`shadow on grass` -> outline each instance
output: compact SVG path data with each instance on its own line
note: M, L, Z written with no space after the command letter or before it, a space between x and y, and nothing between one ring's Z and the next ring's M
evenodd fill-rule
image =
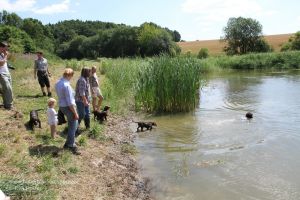
M45 97L43 95L37 94L35 95L17 95L16 98L32 98L32 99L36 98Z
M42 145L39 145L35 146L29 147L29 152L30 156L40 156L53 155L51 156L55 157L59 156L59 154L63 149L53 145L49 146L49 145L46 146Z

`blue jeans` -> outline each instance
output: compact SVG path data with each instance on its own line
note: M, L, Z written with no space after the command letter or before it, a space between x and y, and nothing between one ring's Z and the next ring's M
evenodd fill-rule
M0 83L2 87L2 93L4 108L9 109L12 107L13 101L12 84L11 75L8 73L1 73L0 76Z
M74 115L70 109L69 107L60 107L59 109L61 110L63 114L67 117L68 127L68 132L67 139L65 144L69 147L73 147L76 146L75 143L75 133L77 129L78 125L78 120L76 120L74 119Z
M83 102L77 101L76 100L77 111L79 116L78 125L79 123L78 127L79 126L82 119L84 119L84 121L86 128L89 128L90 126L90 110L89 105L87 106L85 106Z

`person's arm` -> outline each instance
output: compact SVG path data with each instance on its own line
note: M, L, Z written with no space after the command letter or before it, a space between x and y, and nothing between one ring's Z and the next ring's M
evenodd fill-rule
M72 90L70 86L68 86L65 91L66 96L67 104L69 108L73 114L74 115L74 119L77 120L79 119L79 117L74 104L75 104L75 100L74 99Z
M85 106L88 106L89 105L88 100L86 97L86 92L85 94L86 88L87 87L85 82L81 80L79 80L80 82L78 84L79 90L78 88L79 94L79 95L81 98Z
M51 73L49 71L49 65L47 61L47 73L49 77L51 77Z
M37 61L35 59L34 64L34 79L36 79L37 73Z
M1 57L4 57L0 59L0 67L4 66L4 65L7 61L7 53L5 52L1 54Z
M77 120L79 119L79 117L74 105L73 105L69 106L69 107L71 111L74 115L74 119Z

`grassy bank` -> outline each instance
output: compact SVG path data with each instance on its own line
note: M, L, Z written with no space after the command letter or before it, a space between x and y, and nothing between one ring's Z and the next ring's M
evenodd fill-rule
M83 134L75 139L83 155L76 157L69 152L62 149L65 139L65 125L58 126L60 135L53 140L50 136L50 130L47 124L46 111L48 98L42 96L38 83L33 77L33 65L34 55L15 55L11 61L16 70L11 71L13 81L14 101L15 111L0 110L0 166L0 187L3 192L15 199L74 199L78 198L87 199L103 198L108 199L141 199L145 193L137 186L143 184L137 175L138 173L133 154L137 153L132 143L132 136L128 128L131 119L124 119L115 114L119 112L118 106L112 106L112 112L107 123L101 124L91 121L91 130L85 130L82 125ZM76 70L71 83L75 89L75 83L80 74L81 66L101 65L99 61L65 61L54 59L49 59L52 87L61 76L65 67L70 65ZM101 75L101 81L105 98L103 105L110 104L117 105L117 100L124 93L119 93L109 79ZM42 129L37 128L33 131L29 130L26 125L29 119L29 112L35 109L44 109L38 113L42 123ZM129 189L132 193L125 194ZM58 98L53 91L54 98Z
M262 53L256 53L243 55L233 56L226 56L212 57L205 59L201 61L203 65L207 67L207 69L214 69L218 68L225 69L251 70L270 70L275 69L279 70L284 69L298 69L300 66L300 51L290 51L286 52Z

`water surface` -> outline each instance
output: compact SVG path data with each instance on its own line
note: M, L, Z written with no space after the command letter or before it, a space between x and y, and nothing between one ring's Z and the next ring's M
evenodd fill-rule
M158 127L152 131L140 133L136 141L139 151L139 161L146 176L150 177L153 184L153 195L158 199L179 199L192 200L196 199L211 200L221 199L226 200L275 200L292 200L300 199L300 71L295 71L275 73L234 73L209 79L206 85L201 89L199 106L194 113L160 116L150 119L157 122ZM253 120L246 120L245 115L250 110L254 115Z

